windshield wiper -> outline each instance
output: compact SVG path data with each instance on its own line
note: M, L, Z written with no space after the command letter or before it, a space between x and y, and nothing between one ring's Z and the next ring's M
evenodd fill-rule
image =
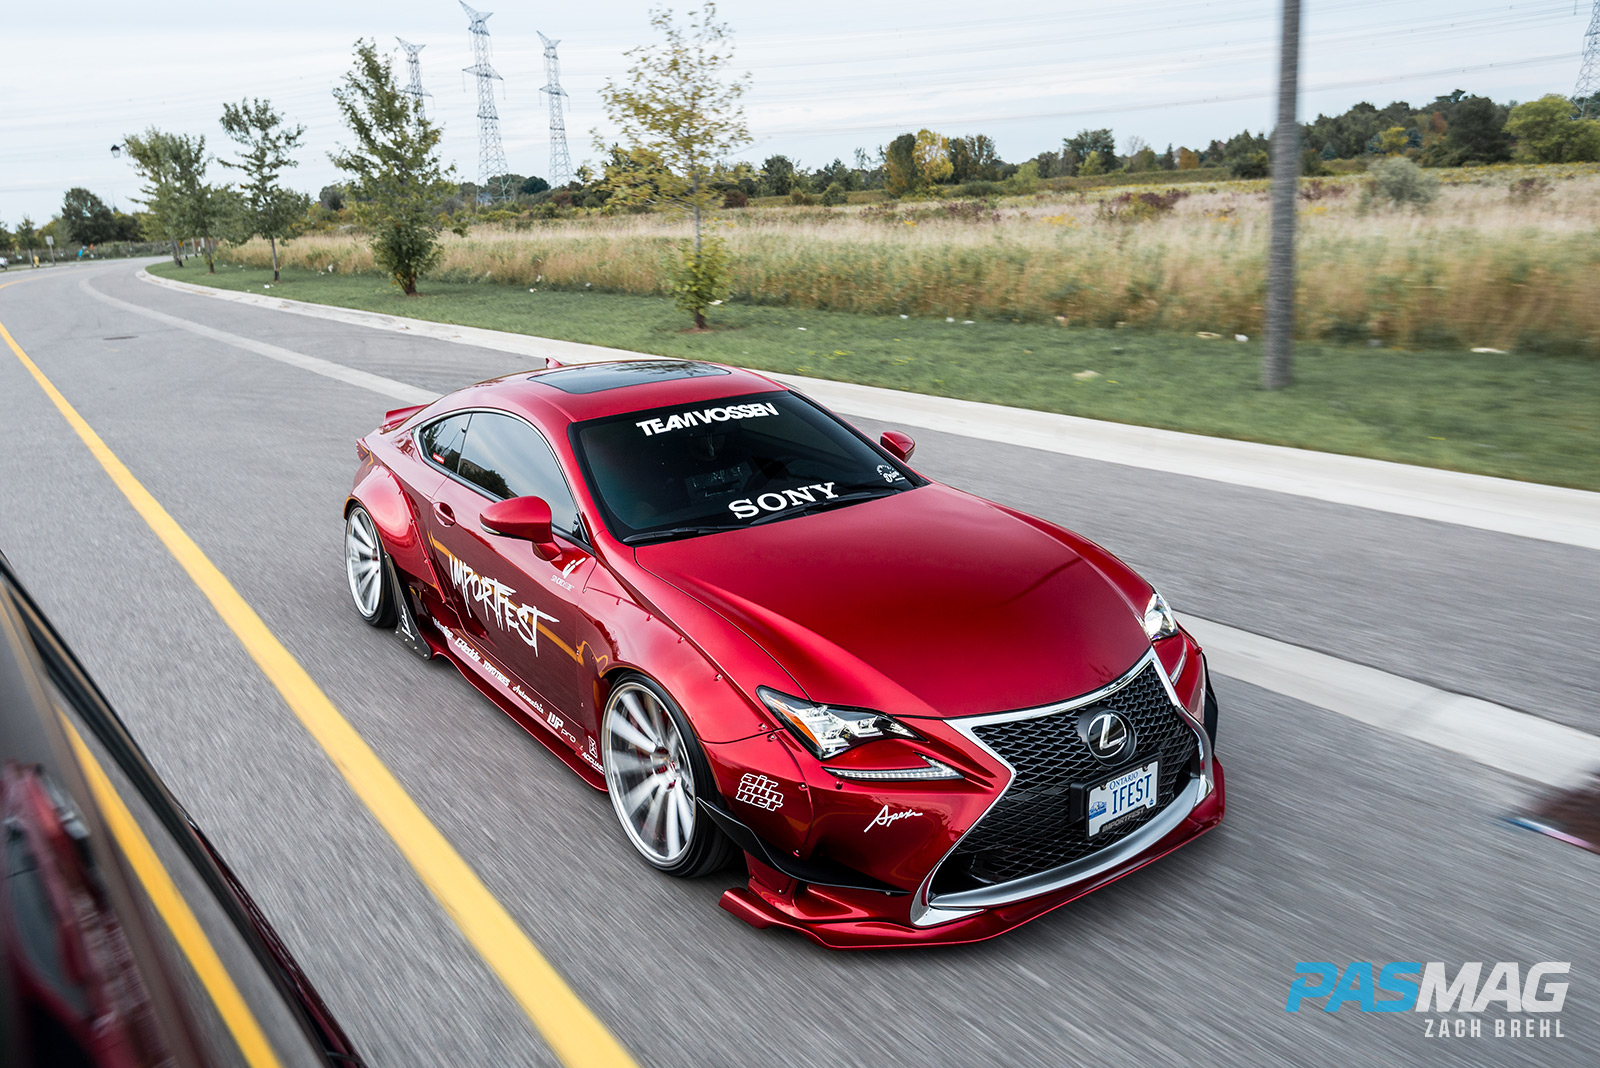
M624 544L632 546L689 535L722 532L737 528L724 525L688 525L665 529L639 533L621 539Z
M886 496L900 491L890 489L873 489L839 495L809 503L787 508L782 511L767 514L751 520L748 525L752 527L757 525L813 512L823 511L833 507Z

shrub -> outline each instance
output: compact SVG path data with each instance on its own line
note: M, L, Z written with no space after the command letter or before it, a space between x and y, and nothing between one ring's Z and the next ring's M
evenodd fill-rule
M728 209L742 209L749 207L749 196L742 190L735 187L726 191L723 198L723 208Z
M791 204L799 206L811 206L814 202L812 197L806 193L798 189L793 189L790 194L790 200Z
M1240 155L1230 162L1230 169L1233 177L1240 179L1260 179L1270 177L1270 157L1267 151L1256 151Z
M1432 203L1440 193L1440 179L1410 161L1399 157L1391 157L1373 164L1369 170L1372 180L1363 193L1362 207L1386 206L1396 208L1409 206L1421 209Z
M1519 204L1525 205L1530 204L1543 198L1550 192L1551 186L1550 182L1542 177L1534 176L1528 176L1512 182L1508 189L1509 198Z
M730 273L730 263L726 246L720 238L708 236L702 239L700 250L696 250L692 242L685 241L668 265L671 292L678 307L692 315L697 328L706 329L705 310L726 298Z
M821 205L832 207L846 203L848 198L845 190L841 184L837 181L830 184L824 191L821 197Z
M1187 189L1171 188L1161 191L1125 192L1101 201L1096 208L1096 217L1101 220L1132 223L1150 220L1170 214L1178 202L1190 195Z

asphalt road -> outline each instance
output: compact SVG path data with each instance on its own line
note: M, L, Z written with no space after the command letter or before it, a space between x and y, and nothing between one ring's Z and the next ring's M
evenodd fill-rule
M1520 779L1220 677L1230 817L1220 830L1158 864L997 941L954 949L845 955L741 924L715 906L732 873L688 883L664 879L630 855L606 802L441 663L424 664L356 619L343 583L339 508L355 465L352 443L395 402L102 304L82 288L438 391L520 367L518 357L173 293L137 281L129 264L62 267L0 292L0 322L261 615L577 992L643 1065L1500 1064L1591 1065L1600 1061L1600 858L1502 823L1538 793ZM215 614L14 357L0 350L0 544L186 805L227 856L373 1065L555 1064L536 1032ZM1125 556L1191 613L1591 729L1600 729L1594 644L1600 553L920 431L917 464L927 474L1072 525ZM1295 961L1572 961L1562 1040L1426 1040L1422 1015L1283 1011Z

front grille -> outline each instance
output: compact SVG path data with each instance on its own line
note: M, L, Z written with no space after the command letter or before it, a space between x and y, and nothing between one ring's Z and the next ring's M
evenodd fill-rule
M1013 766L1016 775L1002 798L978 823L941 866L935 890L947 892L1010 881L1076 861L1127 837L1169 804L1187 782L1198 742L1195 734L1171 700L1153 662L1146 665L1131 681L1090 707L1119 711L1133 727L1137 749L1113 768L1097 760L1078 734L1077 724L1084 707L1036 717L973 727L974 735ZM1153 757L1160 760L1156 808L1139 809L1090 840L1085 820L1071 818L1071 784L1096 785L1124 768L1148 763Z

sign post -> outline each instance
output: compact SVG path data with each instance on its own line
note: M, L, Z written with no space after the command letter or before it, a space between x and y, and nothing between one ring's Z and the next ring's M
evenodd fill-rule
M54 239L53 235L46 235L45 240L47 245L51 251L51 259L52 265L55 265L56 259L55 260Z

